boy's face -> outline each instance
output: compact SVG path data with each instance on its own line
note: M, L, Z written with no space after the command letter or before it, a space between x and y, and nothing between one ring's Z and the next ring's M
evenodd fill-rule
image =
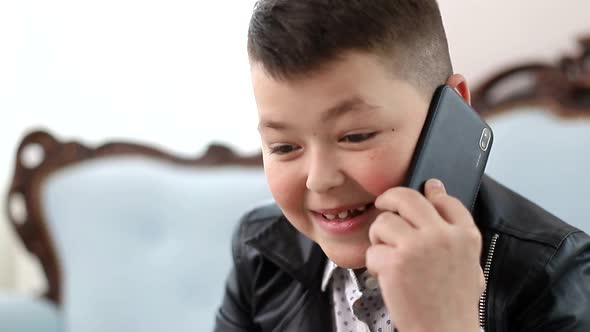
M260 65L255 63L251 69L254 92L258 109L265 171L270 190L276 202L294 227L321 246L326 255L339 266L351 268L365 267L365 253L370 244L368 235L369 227L379 213L371 204L384 191L403 182L425 119L430 100L420 95L416 89L404 80L398 79L373 55L350 53L340 61L333 63L315 75L294 81L278 81L268 76Z

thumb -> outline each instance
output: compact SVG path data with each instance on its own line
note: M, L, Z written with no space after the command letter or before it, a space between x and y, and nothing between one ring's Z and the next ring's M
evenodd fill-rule
M446 194L446 190L443 183L440 180L436 179L429 179L425 184L425 190L424 192L425 196L429 199L437 195L444 194Z

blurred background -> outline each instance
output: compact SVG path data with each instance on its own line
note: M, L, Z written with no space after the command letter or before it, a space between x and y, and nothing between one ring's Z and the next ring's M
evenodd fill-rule
M155 146L185 157L197 156L212 142L223 142L243 154L258 152L257 119L249 79L249 71L245 49L247 26L254 0L214 1L195 1L177 0L161 1L113 0L93 1L54 0L0 0L0 192L4 195L10 184L17 144L26 132L33 128L45 128L61 137L79 140L91 145L113 140L137 141ZM555 62L562 54L575 50L577 37L590 32L590 2L586 0L556 1L523 0L517 1L441 0L440 4L447 33L455 71L465 74L473 87L498 70L514 64L530 61ZM0 224L0 288L31 294L42 293L45 281L37 263L26 253L6 219L5 205L1 203Z

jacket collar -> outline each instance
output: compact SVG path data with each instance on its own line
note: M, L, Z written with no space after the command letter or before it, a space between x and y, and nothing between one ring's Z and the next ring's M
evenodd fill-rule
M321 279L326 263L327 258L319 246L294 228L282 214L280 217L268 220L266 226L253 234L249 235L245 240L246 244L250 245L255 248L264 256L294 278L311 288L317 287L319 291L321 284L317 281Z
M492 179L486 175L484 175L481 182L473 212L473 217L477 225L480 230L494 228L498 223L501 216L500 214L502 210L498 207L503 204L497 200L502 197L498 192L500 189L500 185Z

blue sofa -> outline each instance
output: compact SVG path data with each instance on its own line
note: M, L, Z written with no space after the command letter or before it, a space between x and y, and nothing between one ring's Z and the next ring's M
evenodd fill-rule
M260 156L242 158L221 147L216 147L197 160L182 159L145 146L123 143L108 144L95 149L71 142L61 142L46 132L35 132L24 138L18 151L15 176L9 197L14 204L23 199L27 212L25 220L14 220L20 216L10 216L26 247L41 260L50 287L44 298L36 299L19 296L0 296L0 330L13 332L54 331L112 332L205 331L212 329L216 310L222 298L225 278L231 265L230 239L234 228L243 213L257 204L271 199L262 170ZM40 157L31 158L32 151L42 152Z

